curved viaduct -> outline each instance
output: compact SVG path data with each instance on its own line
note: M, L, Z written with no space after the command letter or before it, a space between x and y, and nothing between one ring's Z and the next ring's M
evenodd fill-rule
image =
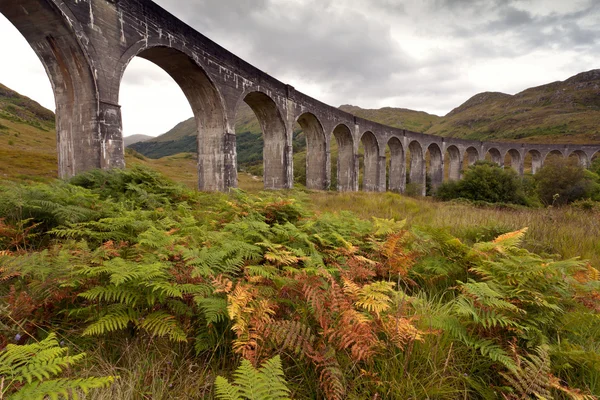
M27 40L41 60L51 81L56 101L59 175L64 178L94 168L117 168L125 166L119 93L123 74L129 63L136 56L149 60L163 69L177 82L189 101L197 123L199 190L220 191L237 186L237 159L234 120L240 104L244 101L253 109L261 125L264 139L264 182L267 189L291 188L293 184L292 134L297 121L302 128L307 139L307 188L327 190L331 182L331 147L335 140L338 150L336 183L339 191L355 191L359 189L359 144L364 146L363 189L367 191L405 191L407 169L410 181L424 194L426 173L430 174L433 187L446 179L460 179L463 165L487 157L503 165L508 153L513 168L523 174L525 155L531 154L533 173L541 166L549 154L558 153L565 157L576 155L586 167L600 151L600 145L554 145L481 142L438 137L389 127L356 117L303 94L254 67L213 42L149 0L0 0L0 12L10 20Z

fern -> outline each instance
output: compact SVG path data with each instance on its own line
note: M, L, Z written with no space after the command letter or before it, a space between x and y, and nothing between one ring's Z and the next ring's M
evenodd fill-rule
M56 379L51 378L62 373L64 369L82 360L86 354L71 356L66 355L68 348L60 348L55 334L50 334L47 338L38 343L20 346L8 345L0 354L0 375L2 379L2 385L0 385L0 398L5 398L13 400L19 399L37 399L41 400L47 397L54 399L60 396L64 398L76 397L79 391L86 393L91 389L110 386L115 378L110 376L100 378Z
M279 355L265 362L257 371L248 360L243 360L240 367L234 372L234 382L230 383L224 378L220 376L216 378L215 387L218 400L284 400L289 399L290 391L287 387Z

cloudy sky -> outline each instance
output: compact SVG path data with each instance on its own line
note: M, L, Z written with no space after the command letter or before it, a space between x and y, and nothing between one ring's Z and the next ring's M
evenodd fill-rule
M403 107L444 115L474 95L484 91L498 91L513 94L529 87L565 79L580 72L600 67L600 0L185 0L154 0L159 4L210 38L252 64L301 91L334 106L353 104L364 108ZM167 74L145 60L134 60L127 69L121 91L125 135L141 133L154 136L164 133L181 120L191 117L191 110L180 90ZM54 109L53 95L42 65L19 33L0 14L0 48L10 56L0 63L0 82Z

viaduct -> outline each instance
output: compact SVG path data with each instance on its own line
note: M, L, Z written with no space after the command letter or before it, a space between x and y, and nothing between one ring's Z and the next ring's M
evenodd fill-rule
M237 167L235 121L236 112L243 101L250 106L260 122L264 139L264 183L266 189L285 189L293 186L292 134L297 121L305 133L307 142L306 168L308 189L329 190L331 182L331 145L336 141L339 153L337 161L337 190L356 192L359 188L359 144L364 145L364 166L363 189L367 191L405 191L407 169L410 182L425 193L426 159L433 187L439 185L445 179L460 180L463 166L487 157L502 165L509 155L513 169L523 174L525 156L531 155L533 172L540 168L550 154L555 153L564 157L577 156L581 164L587 166L600 151L600 145L553 145L482 142L439 137L390 127L359 118L313 99L263 72L224 49L149 0L0 0L0 11L23 35L41 60L51 81L55 97L60 178L66 178L90 169L122 168L125 164L119 91L123 74L129 63L136 56L149 60L167 72L179 85L192 107L198 129L197 138L199 189L205 191L223 191L237 186Z

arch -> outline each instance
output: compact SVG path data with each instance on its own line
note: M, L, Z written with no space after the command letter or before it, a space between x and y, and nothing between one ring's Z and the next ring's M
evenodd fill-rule
M329 186L327 170L327 157L328 159L326 140L324 130L321 123L315 115L307 112L298 117L297 121L305 134L306 138L306 186L308 189L321 190L327 190Z
M124 167L124 153L120 128L120 107L100 101L97 84L88 55L93 50L80 43L87 40L77 20L66 5L43 0L24 0L18 2L6 1L0 2L0 11L17 29L26 39L43 64L52 85L56 106L56 125L58 160L58 170L60 178L67 178L81 172L96 168Z
M506 153L504 159L504 164L505 166L509 165L518 175L523 175L524 171L523 162L521 158L521 154L518 150L514 149L509 149ZM507 161L508 156L511 158Z
M457 146L451 145L446 150L448 170L448 179L452 181L456 181L460 180L461 174L461 161L460 152Z
M421 144L417 141L412 141L408 147L410 154L410 165L409 182L412 186L411 191L420 196L425 196L426 192L426 170L424 153Z
M503 164L503 159L500 151L496 148L490 148L486 154L486 159L488 159L492 162L497 164L500 166L504 165Z
M263 175L265 189L278 189L291 188L292 185L289 179L291 166L287 149L287 133L284 120L277 105L269 96L262 92L256 91L247 94L243 99L250 107L254 112L262 129L264 142L263 151L263 166L264 170Z
M338 191L342 192L355 190L357 178L356 176L354 162L355 158L354 153L354 141L350 129L344 124L340 124L335 127L332 133L336 141L338 152L337 151L336 174L336 186Z
M537 150L533 149L534 150L529 150L525 155L524 165L526 166L530 161L531 165L531 174L533 174L537 173L542 166L542 157L541 153Z
M471 146L467 148L464 154L464 161L463 165L464 167L468 167L474 164L481 159L479 152L476 148Z
M545 156L543 162L543 166L550 158L555 157L559 157L564 158L564 154L559 150L550 150Z
M429 174L431 181L431 186L434 191L443 183L444 171L444 165L442 152L440 148L437 143L431 143L427 149L429 155L428 160L428 169L427 173Z
M171 76L184 93L191 107L196 123L197 152L198 156L198 188L202 191L223 191L228 188L237 186L237 163L235 149L235 132L228 132L226 112L220 93L201 65L184 52L178 49L161 45L157 45L139 49L137 56L151 62L159 67ZM134 58L128 57L127 64Z
M371 192L379 190L379 169L378 165L379 161L379 148L377 140L374 134L370 131L366 131L362 136L360 141L364 147L364 171L362 187L364 191Z
M404 149L400 140L393 136L388 142L387 146L389 147L390 151L389 178L389 182L388 187L390 191L404 193L406 182L406 169Z
M579 165L583 167L583 168L587 168L591 165L591 161L589 160L587 155L584 151L580 150L574 150L576 151L572 151L569 155L569 157L577 157Z

